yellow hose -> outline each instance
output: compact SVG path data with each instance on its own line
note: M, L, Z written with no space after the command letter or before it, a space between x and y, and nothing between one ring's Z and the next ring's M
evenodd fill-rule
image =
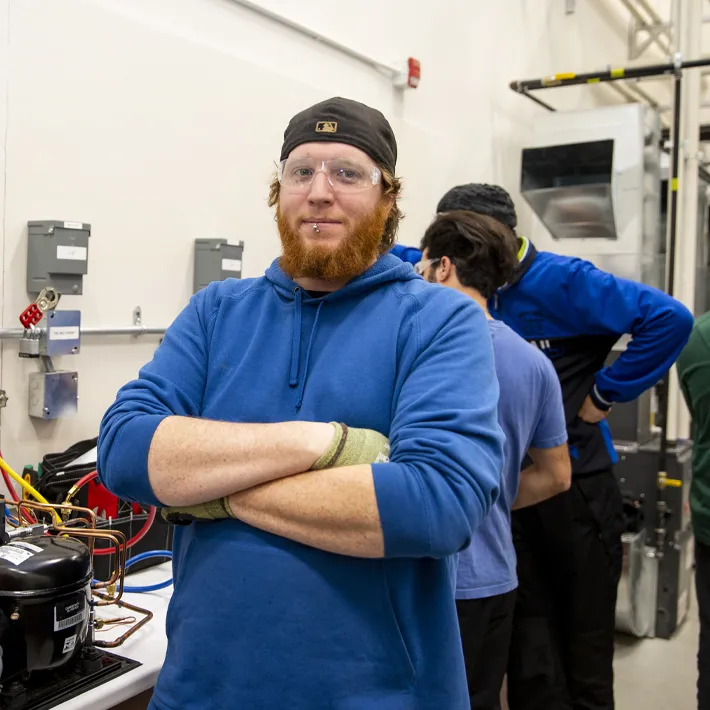
M4 471L25 490L40 503L49 504L49 501L11 468L0 455L0 468ZM62 522L61 518L55 510L51 510L58 523Z

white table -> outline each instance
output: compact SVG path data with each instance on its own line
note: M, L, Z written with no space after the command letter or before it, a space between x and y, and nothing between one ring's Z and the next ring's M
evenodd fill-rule
M153 619L117 648L106 650L121 656L143 663L119 677L57 706L54 710L106 710L153 687L164 661L167 645L165 626L167 609L173 588L170 586L155 592L123 594L125 601L153 612ZM170 578L172 572L170 561L127 576L125 585L136 586L150 585ZM140 621L140 614L115 606L97 607L97 617L103 618L133 615ZM119 626L110 630L96 632L96 639L111 641L123 634L128 627Z

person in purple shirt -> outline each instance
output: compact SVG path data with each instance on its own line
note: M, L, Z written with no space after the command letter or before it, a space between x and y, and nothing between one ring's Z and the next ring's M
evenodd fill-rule
M486 300L513 275L517 267L517 240L513 232L497 220L470 212L453 212L437 217L423 236L421 261L415 267L428 281L457 290L473 299L485 312L493 343L496 374L499 382L498 421L506 436L499 498L473 537L470 546L459 554L456 591L457 605L472 710L498 710L500 692L507 666L517 589L516 554L511 531L511 509L529 506L567 490L571 483L571 466L567 446L567 435L560 383L552 364L545 355L488 312ZM527 453L533 463L520 471Z

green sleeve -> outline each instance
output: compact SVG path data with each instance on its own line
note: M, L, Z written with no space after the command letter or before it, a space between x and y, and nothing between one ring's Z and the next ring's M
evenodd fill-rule
M677 361L677 367L680 384L683 395L693 420L693 426L697 435L704 439L710 436L710 344L710 320L697 323L688 343Z

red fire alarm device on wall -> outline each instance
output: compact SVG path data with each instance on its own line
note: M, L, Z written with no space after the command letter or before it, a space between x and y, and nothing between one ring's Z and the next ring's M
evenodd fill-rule
M401 72L394 76L393 80L395 87L404 89L405 88L417 88L419 84L421 76L421 65L419 60L409 57L405 66Z

